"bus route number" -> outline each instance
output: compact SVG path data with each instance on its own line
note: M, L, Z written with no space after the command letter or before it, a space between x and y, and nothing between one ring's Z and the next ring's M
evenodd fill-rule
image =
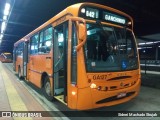
M86 11L86 16L93 18L95 18L95 13L92 11Z
M107 80L107 75L94 75L93 78L93 80Z

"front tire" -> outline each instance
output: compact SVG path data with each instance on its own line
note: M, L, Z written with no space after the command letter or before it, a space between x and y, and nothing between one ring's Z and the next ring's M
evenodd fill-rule
M49 81L49 77L47 75L44 79L43 92L44 96L50 101L53 101L53 96L51 94L51 86Z

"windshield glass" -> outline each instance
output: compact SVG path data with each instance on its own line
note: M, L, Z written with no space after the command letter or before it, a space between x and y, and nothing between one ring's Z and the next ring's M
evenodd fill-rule
M123 28L113 27L104 25L92 24L87 24L87 41L84 46L85 55L86 63L86 67L88 72L98 72L115 71L130 70L137 69L138 67L138 60L136 47L134 38L132 32Z

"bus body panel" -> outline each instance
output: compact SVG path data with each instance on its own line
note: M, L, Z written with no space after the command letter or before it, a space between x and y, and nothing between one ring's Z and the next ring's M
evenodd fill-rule
M77 108L75 109L82 110L90 109L94 108L93 104L94 105L93 103L94 97L96 94L91 94L92 92L91 93L91 88L89 87L85 87L87 88L82 88L78 89L78 95L77 104Z
M29 64L28 62L29 66L29 79L28 77L29 81L30 81L40 88L41 88L41 82L42 74L45 73L47 73L50 77L52 74L52 62L53 64L52 60L53 60L51 56L51 53L46 55L45 54L39 55L30 55L29 58Z
M84 110L88 109L92 109L106 106L110 106L123 103L128 101L132 99L136 96L138 95L140 88L140 82L139 82L141 80L138 80L138 81L134 86L124 89L120 89L115 91L106 91L106 93L104 92L99 91L95 89L91 89L90 87L82 89L79 89L78 94L79 98L78 96L77 104L77 108L71 108L73 109ZM134 94L128 97L125 97L121 99L117 99L116 101L116 96L120 93L125 93L123 92L127 93L131 93L134 92ZM112 101L108 102L110 100L105 100L107 101L100 104L98 104L95 102L105 99L107 99L108 98L112 99ZM113 98L114 96L115 100L114 101Z
M105 93L99 93L97 89L97 92L96 90L94 91L93 89L92 94L93 95L98 94L98 95L102 94L103 96L102 98L97 96L97 100L95 100L93 106L93 108L96 108L105 106L109 106L118 104L126 102L138 95L140 88L140 80L138 79L137 83L131 87L125 88L126 89L121 89L114 91L109 91ZM134 92L133 95L129 96L130 97L125 97L121 99L115 98L119 95L117 94L124 93L129 94L131 93ZM104 102L103 102L100 104L96 103L98 104L95 103L98 101L99 98L99 101L104 100ZM108 99L107 101L107 98L110 98L111 100ZM105 100L104 99L106 98L106 103Z
M69 84L68 87L68 91L67 95L68 93L67 100L67 104L68 102L67 106L72 109L77 109L77 101L79 96L78 92L78 88L76 86Z
M109 106L126 102L138 95L140 89L141 81L139 75L139 70L133 70L135 71L130 71L123 73L125 72L109 73L87 73L88 79L88 87L83 88L79 88L77 92L78 96L77 103L77 108L72 108L81 110L90 109L106 106ZM120 77L131 76L131 78L122 79L118 80L114 80L117 76ZM120 97L119 99L117 98L119 94L124 93L125 93L127 96L122 97L122 100ZM109 77L106 79L100 79L99 77L105 75ZM92 83L93 84L96 84L96 88L91 88ZM95 80L96 77L94 76L98 76L98 79ZM101 89L99 90L98 88L100 85ZM110 79L114 79L112 80L110 82L109 79ZM82 74L81 76L83 76ZM107 86L107 90L106 88ZM108 97L108 101L107 99Z

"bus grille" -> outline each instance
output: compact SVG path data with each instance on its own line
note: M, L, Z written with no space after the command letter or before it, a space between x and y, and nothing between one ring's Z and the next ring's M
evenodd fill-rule
M112 78L107 80L107 81L118 80L122 80L130 78L132 78L132 76L120 76L118 77Z
M108 102L117 100L125 98L130 96L134 94L136 92L128 92L125 97L119 98L116 97L118 96L114 96L107 98L101 100L96 102L96 104L100 104Z

